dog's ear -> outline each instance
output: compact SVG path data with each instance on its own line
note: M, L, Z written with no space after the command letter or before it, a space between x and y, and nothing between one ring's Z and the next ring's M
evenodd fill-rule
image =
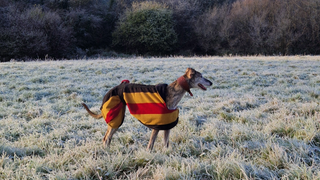
M190 79L192 79L195 73L195 70L192 68L187 68L186 72L185 73L186 77Z

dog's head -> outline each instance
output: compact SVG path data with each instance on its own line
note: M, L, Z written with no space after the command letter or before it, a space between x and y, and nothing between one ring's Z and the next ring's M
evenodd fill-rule
M189 83L189 87L192 88L198 88L205 91L206 90L207 90L206 86L207 87L212 85L212 82L207 79L203 77L201 73L192 68L187 68L187 69L184 76L185 77L187 82Z
M192 96L194 96L193 95L190 90L190 88L198 88L204 90L204 91L207 90L206 86L211 86L212 84L212 82L207 79L203 78L201 73L197 71L192 68L187 68L187 69L184 75L179 78L178 77L178 82L181 87L185 90Z

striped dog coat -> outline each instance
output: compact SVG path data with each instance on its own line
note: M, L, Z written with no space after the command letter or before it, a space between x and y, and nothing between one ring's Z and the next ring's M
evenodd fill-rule
M107 124L113 128L117 128L121 126L123 122L125 113L125 106L127 105L129 110L132 115L136 118L143 124L152 129L161 130L167 130L173 128L178 122L179 109L171 110L168 109L165 102L167 89L168 84L151 85L147 85L123 83L111 89L104 97L102 105L100 109L105 120Z

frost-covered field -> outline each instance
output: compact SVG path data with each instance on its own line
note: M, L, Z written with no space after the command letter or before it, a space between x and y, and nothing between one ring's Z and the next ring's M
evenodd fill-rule
M38 62L13 62L0 64L0 179L320 179L320 56L296 56L294 57L227 57L193 58L89 60ZM124 79L128 79L132 82L148 84L170 83L183 74L187 67L193 67L214 83L207 91L193 90L193 97L186 94L179 106L180 114L179 123L171 132L169 149L165 149L162 142L163 134L159 135L152 152L145 151L151 130L143 126L127 112L125 121L114 137L109 150L102 147L102 139L107 127L103 119L96 120L89 116L79 103L84 102L95 111L99 111L103 96L110 88L118 84Z

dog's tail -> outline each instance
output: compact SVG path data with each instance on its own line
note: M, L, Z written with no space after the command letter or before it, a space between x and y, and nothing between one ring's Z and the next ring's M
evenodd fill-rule
M85 103L81 103L87 111L93 118L98 119L102 118L104 116L101 114L96 114L91 111L90 110Z

